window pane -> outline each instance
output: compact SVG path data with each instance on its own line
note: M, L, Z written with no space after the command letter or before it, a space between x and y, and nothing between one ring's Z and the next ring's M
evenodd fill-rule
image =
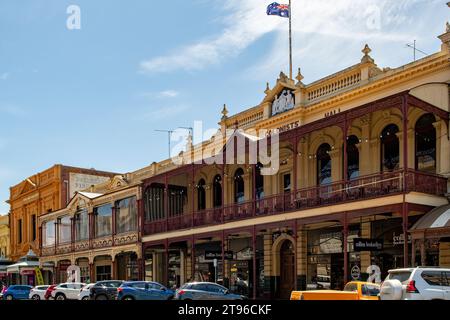
M79 211L77 215L76 216L76 224L75 229L76 227L76 232L75 237L76 235L76 241L87 240L89 237L89 228L88 217L88 213L86 209Z
M130 198L124 199L117 202L116 207L116 223L117 233L124 233L137 230L137 201L135 196Z
M71 241L71 220L70 216L65 216L61 218L60 217L59 230L59 243L67 243Z
M54 246L55 244L55 221L52 221L54 220L46 222L43 226L43 246L46 247Z
M112 234L112 211L111 206L112 205L109 204L94 208L95 213L96 225L96 236L99 237L107 236Z
M437 271L425 271L422 273L422 277L429 285L434 286L442 286L441 279L442 275L441 272Z

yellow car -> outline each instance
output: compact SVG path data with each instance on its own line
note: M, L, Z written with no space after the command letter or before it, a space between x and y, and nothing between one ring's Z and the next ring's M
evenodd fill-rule
M333 290L325 290L303 291L293 291L291 294L290 300L379 300L378 296L380 291L380 285L366 282L356 281L351 282L347 283L343 291Z

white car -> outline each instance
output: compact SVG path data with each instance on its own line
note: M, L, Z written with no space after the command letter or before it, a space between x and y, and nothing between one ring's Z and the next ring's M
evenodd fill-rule
M380 293L380 300L450 300L450 269L446 269L437 267L418 267L416 268L409 268L389 270L389 274L381 286Z
M32 289L31 290L29 294L29 299L36 300L45 300L45 295L46 291L49 287L49 285L45 285L41 286L37 286Z
M96 284L94 283L90 283L92 284L88 284L83 287L78 295L78 300L90 300L90 289Z
M54 290L51 294L52 298L56 300L78 300L78 295L80 292L80 290L87 284L83 283L69 282L71 283L63 283L56 286Z

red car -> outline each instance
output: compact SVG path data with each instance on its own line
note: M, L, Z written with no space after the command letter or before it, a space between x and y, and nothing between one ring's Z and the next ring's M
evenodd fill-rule
M51 294L53 290L54 291L56 286L57 286L55 283L54 285L50 285L48 289L47 289L45 294L44 296L45 300L49 300L51 298Z

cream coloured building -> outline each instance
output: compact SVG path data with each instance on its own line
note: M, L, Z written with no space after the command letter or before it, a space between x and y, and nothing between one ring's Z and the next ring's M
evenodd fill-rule
M366 280L375 267L383 278L389 269L420 264L443 265L449 255L448 237L436 237L434 242L426 241L424 234L411 234L411 230L432 209L448 205L450 168L449 97L450 69L450 30L438 37L442 45L440 51L404 66L392 68L378 66L372 57L369 46L363 47L361 60L348 68L309 84L299 70L295 81L282 73L272 85L267 84L260 104L231 116L224 105L217 135L199 146L190 146L180 157L181 165L166 160L125 175L119 188L113 181L76 194L67 208L40 217L39 224L42 229L41 263L68 264L82 265L92 279L102 279L101 272L120 278L121 262L116 259L121 252L132 252L141 279L157 281L169 286L178 286L189 280L215 281L251 297L287 298L292 290L322 287L340 288L351 278ZM117 208L116 202L130 196L136 196L138 217L137 240L121 245L114 226L106 236L96 234L99 207ZM279 156L276 163L252 162L248 154L251 148L266 143ZM234 149L233 163L212 163L203 158L222 157ZM84 233L86 239L77 239L81 210L85 216ZM114 223L115 208L104 215ZM270 176L262 173L269 167L275 168ZM235 130L229 137L225 131ZM191 163L190 158L203 161ZM245 156L244 161L237 161L240 156ZM275 143L279 131L279 144Z

